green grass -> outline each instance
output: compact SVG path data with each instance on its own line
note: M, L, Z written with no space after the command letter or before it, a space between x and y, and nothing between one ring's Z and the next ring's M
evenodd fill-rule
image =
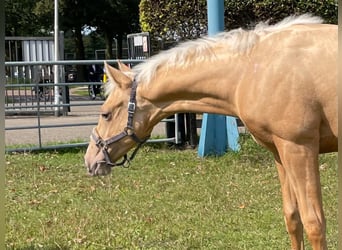
M6 79L6 84L12 84L10 85L19 84L27 84L25 83L30 84L31 82L32 81L28 78L20 77L9 77L7 78Z
M84 149L75 149L25 154L6 154L6 243L7 249L234 249L289 249L289 242L282 215L280 187L271 155L248 139L243 138L242 149L239 153L229 153L221 157L198 158L195 150L169 150L159 145L148 145L142 148L130 168L115 168L110 176L92 178L87 176L83 163ZM329 249L337 249L337 154L327 154L321 158L321 173L325 212L328 221L327 234Z
M53 148L64 147L61 145L67 145L71 147L72 144L88 143L90 141L85 141L84 139L80 138L75 138L77 139L73 139L66 142L59 141L43 143L42 144L40 147L38 144L24 144L6 145L5 148L6 152L10 152L14 151L19 152L25 151L23 152L30 152L40 150L41 150L42 153L46 148ZM77 145L73 145L73 147L77 147Z
M88 89L82 89L84 88L80 89L82 88L75 90L73 92L74 95L81 96L89 96L89 92Z

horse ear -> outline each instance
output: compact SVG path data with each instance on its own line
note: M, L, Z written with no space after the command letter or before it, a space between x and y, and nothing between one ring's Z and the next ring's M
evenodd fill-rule
M130 67L123 63L119 60L118 61L118 66L120 71L125 72L130 72L132 71Z
M112 82L119 86L120 88L125 89L130 87L132 82L132 80L129 76L113 67L111 67L106 61L105 64L105 71L107 75L111 82Z

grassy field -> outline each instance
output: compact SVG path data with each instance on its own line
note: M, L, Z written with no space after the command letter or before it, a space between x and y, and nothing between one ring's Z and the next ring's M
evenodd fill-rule
M142 148L130 168L115 168L110 176L92 178L87 176L83 163L84 149L72 149L61 151L6 155L6 243L7 249L147 249L263 249L289 249L289 242L282 215L280 187L271 155L255 144L248 138L243 138L242 149L239 153L228 153L222 157L209 157L202 159L197 157L197 152L193 150L171 150L159 145L148 145ZM320 158L323 196L327 222L328 249L337 249L337 154L328 154Z

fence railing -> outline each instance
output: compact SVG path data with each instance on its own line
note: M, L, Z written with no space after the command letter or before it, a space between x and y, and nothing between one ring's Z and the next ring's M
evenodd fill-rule
M43 139L46 134L41 131L56 128L62 128L75 127L75 129L86 126L95 126L98 121L87 121L66 123L60 124L57 119L55 110L62 117L68 116L73 113L73 109L82 110L82 116L87 116L87 112L90 108L102 105L103 101L100 99L92 100L89 95L89 88L93 85L101 85L101 82L79 82L75 81L69 82L66 77L65 66L86 65L90 65L94 64L103 65L103 60L86 60L81 61L75 60L67 60L69 61L15 62L5 62L6 73L5 94L5 109L6 119L10 117L15 120L17 117L26 116L30 120L29 124L22 124L8 125L5 121L5 134L15 131L17 135L24 134L28 130L36 130L36 143L25 146L12 146L6 145L6 152L17 151L26 151L63 148L69 147L86 146L88 142L68 143L45 143ZM174 123L175 130L174 137L148 140L151 142L167 142L180 143L178 127L178 119L176 114L175 119L166 119L161 122ZM60 65L60 80L58 84L53 83L51 79L53 65ZM122 62L135 65L143 60L121 60ZM47 117L53 118L54 122L47 124L42 123L42 119ZM117 60L106 60L111 64L117 63ZM69 95L77 89L80 93ZM56 85L60 91L56 93ZM12 115L17 115L14 119ZM60 99L56 102L56 98Z

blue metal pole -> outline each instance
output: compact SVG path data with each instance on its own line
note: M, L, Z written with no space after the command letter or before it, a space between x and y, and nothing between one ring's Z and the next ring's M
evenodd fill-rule
M221 115L216 115L204 113L203 115L201 132L198 150L198 155L202 157L210 154L219 155L224 154L227 150L229 148L236 151L239 147L238 142L238 132L236 123L236 119L232 117L228 117ZM220 32L224 31L224 0L207 0L208 28L208 35L212 36Z
M208 25L208 35L211 36L215 35L220 32L224 31L224 0L207 0L207 5Z

